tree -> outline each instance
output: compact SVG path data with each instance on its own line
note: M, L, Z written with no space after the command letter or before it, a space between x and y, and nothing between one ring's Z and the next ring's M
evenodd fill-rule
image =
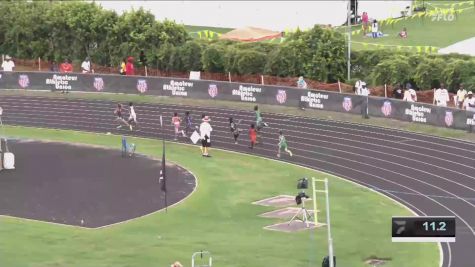
M224 63L225 49L217 44L213 44L209 46L203 51L202 60L203 68L205 71L214 72L224 72Z
M237 61L237 65L238 73L241 74L252 74L263 73L265 64L266 64L266 54L259 52L251 50L245 50L240 52L239 52L237 56L238 60Z

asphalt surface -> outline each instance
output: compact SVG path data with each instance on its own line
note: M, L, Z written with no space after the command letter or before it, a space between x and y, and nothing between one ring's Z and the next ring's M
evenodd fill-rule
M43 142L23 140L15 140L9 141L9 149L15 153L16 163L15 170L2 170L0 182L0 214L5 215L62 224L73 225L90 228L97 228L125 221L152 213L165 207L165 196L158 181L161 162L152 158L136 154L134 157L122 157L120 149L120 138L117 138L117 149L109 149L87 146L82 146L53 142ZM167 205L173 205L188 196L195 189L195 179L192 174L177 165L167 164Z
M475 144L463 141L430 136L392 129L349 123L274 114L263 113L264 119L270 126L263 129L263 144L250 151L248 147L247 128L254 119L253 112L226 109L170 105L138 104L136 108L139 124L138 131L116 130L113 113L116 103L104 101L55 99L36 97L5 96L0 99L0 105L4 110L3 121L8 124L52 128L71 129L85 131L122 134L158 138L164 134L166 139L173 139L173 127L170 122L173 111L183 115L185 111L192 111L195 123L199 122L202 112L211 117L213 130L211 138L213 147L253 154L276 159L278 130L282 129L294 154L292 158L284 154L281 160L333 174L366 186L382 193L410 208L419 215L442 216L457 216L457 243L443 243L443 266L460 267L475 267ZM241 127L244 131L239 144L234 144L227 120L230 116L242 120ZM164 117L165 127L160 129L160 115ZM189 139L183 138L177 141L190 143ZM391 218L387 218L389 236L390 222Z

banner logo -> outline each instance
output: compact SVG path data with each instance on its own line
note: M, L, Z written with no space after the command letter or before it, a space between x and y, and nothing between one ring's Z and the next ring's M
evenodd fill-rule
M352 102L351 97L344 97L342 105L344 110L348 112L352 109L353 105L352 107Z
M218 94L218 88L216 84L209 84L208 93L212 98L215 98Z
M382 113L387 117L391 115L392 111L392 106L390 101L385 101L382 106L381 109Z
M448 127L452 126L453 122L453 115L452 111L446 111L445 118L445 123L447 127Z
M28 87L30 82L29 79L28 75L19 75L18 84L19 84L21 88L25 88Z
M286 102L287 98L286 91L284 90L278 90L278 92L276 96L276 99L278 103L283 104Z
M102 77L95 77L94 80L94 84L93 84L95 89L98 91L102 91L104 88L104 82Z
M147 81L143 79L139 79L137 82L137 86L136 86L138 91L141 93L145 93L148 89Z

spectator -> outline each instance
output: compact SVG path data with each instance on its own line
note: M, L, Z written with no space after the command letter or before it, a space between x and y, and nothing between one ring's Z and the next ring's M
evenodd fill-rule
M134 58L129 56L127 59L126 68L126 75L135 75L134 66Z
M447 89L445 89L445 86L442 82L440 88L436 89L434 95L435 104L438 106L445 107L447 106L447 102L451 101L450 100L450 99Z
M377 20L373 20L372 27L372 36L373 38L377 38L378 36L378 24Z
M465 99L463 107L468 111L475 112L475 97L474 99L472 91L469 91L466 98Z
M60 66L60 72L63 73L69 73L73 72L73 66L71 64L69 59L65 59L63 63Z
M303 89L307 89L307 84L303 78L303 76L300 76L297 82L297 87Z
M367 119L369 118L368 113L368 97L370 93L369 89L367 87L365 82L361 81L360 83L359 90L357 88L357 94L362 96L364 97L361 108L361 113L362 117Z
M402 86L400 85L398 85L394 88L393 93L393 97L397 99L403 99L404 94L402 88Z
M124 58L121 62L119 71L120 75L126 75L126 59Z
M412 89L411 85L408 83L406 86L406 91L405 89L404 94L403 101L412 102L417 102L417 95L414 89Z
M88 73L94 73L94 71L91 67L90 57L86 57L86 59L82 62L81 66L82 72L83 74Z
M362 91L363 87L366 87L366 83L364 81L360 80L359 80L355 83L354 90L355 94L360 95L362 95Z
M53 60L50 65L50 71L53 72L59 72L59 70L57 62Z
M179 262L177 261L170 266L172 267L183 267L183 265Z
M369 18L367 12L363 12L362 17L363 36L366 37L366 35L368 31Z
M146 66L147 64L147 60L146 55L145 55L143 50L140 52L139 59L142 66Z
M462 84L460 84L456 96L456 103L457 107L462 109L463 107L464 101L467 94L467 92L464 88L464 85Z
M405 26L401 32L399 32L398 36L401 38L407 38L408 36L406 27Z
M1 66L4 72L12 72L15 67L15 63L11 60L13 59L8 55L5 56L5 61L3 61Z

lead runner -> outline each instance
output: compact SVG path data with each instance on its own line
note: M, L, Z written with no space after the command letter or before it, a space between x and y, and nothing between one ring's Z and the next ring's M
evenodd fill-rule
M279 137L278 150L277 157L280 158L281 154L280 154L282 149L286 152L292 157L293 155L291 151L288 148L287 142L285 136L284 137L283 133L281 129L279 132Z

